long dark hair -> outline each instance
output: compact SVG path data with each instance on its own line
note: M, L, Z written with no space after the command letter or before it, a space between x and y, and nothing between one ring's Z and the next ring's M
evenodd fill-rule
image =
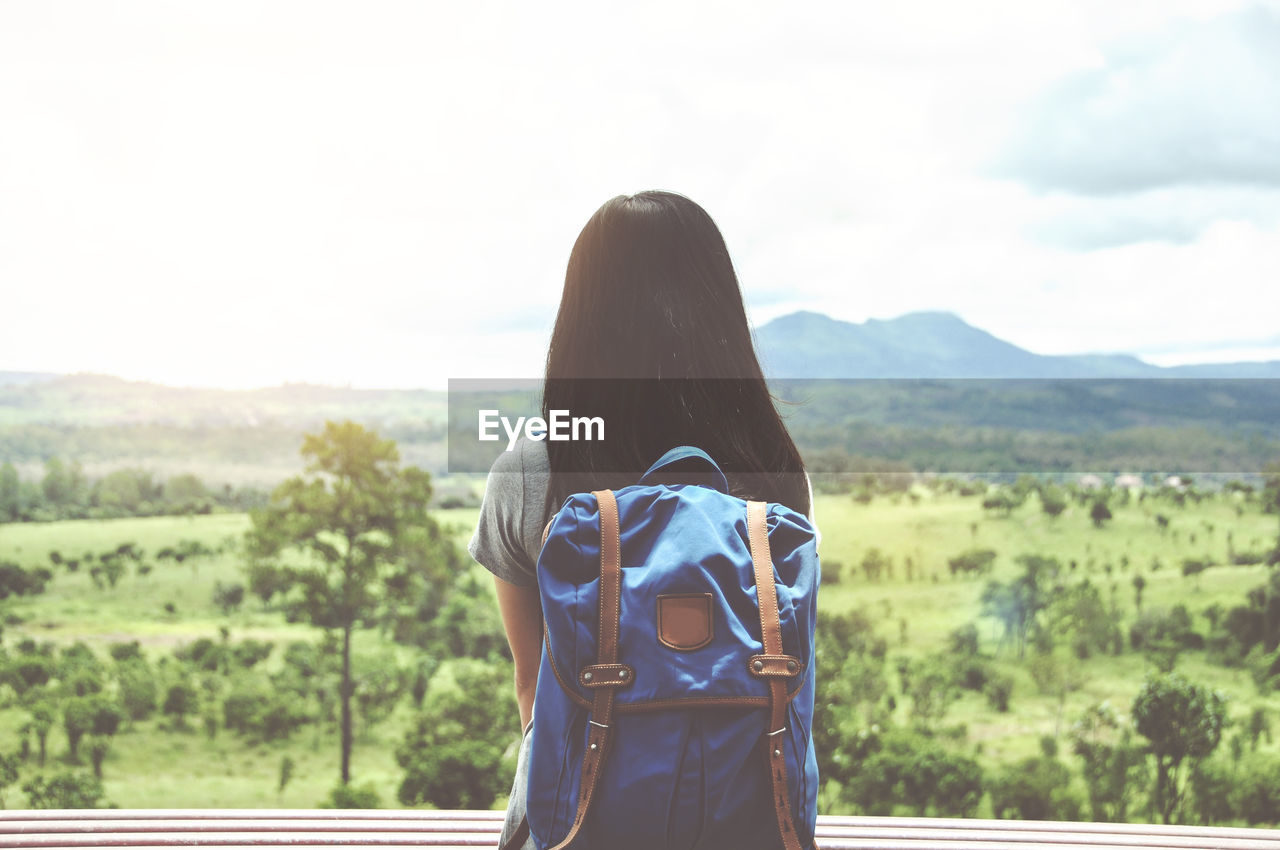
M696 203L675 193L651 191L609 199L589 220L577 238L569 260L563 294L548 353L542 407L544 419L557 410L604 420L605 441L546 441L552 471L548 510L555 511L568 494L601 487L617 488L630 484L665 451L679 445L694 445L709 453L726 472L735 495L778 502L806 514L810 507L802 459L775 408L754 349L739 286L723 237L710 216Z

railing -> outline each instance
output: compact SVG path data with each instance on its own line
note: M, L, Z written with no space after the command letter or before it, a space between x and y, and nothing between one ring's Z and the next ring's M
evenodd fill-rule
M450 848L496 847L503 814L495 811L271 810L43 810L0 812L0 847L63 848L106 847L236 847L287 846L296 848L345 846L382 847L408 846ZM1072 848L1204 848L1280 850L1280 831L1259 829L1062 822L820 816L816 841L823 850L844 850L848 848L974 850L1022 850L1029 847Z

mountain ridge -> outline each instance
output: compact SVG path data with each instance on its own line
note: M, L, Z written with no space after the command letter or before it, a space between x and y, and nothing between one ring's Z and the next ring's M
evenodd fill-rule
M757 349L767 376L772 379L983 378L1051 379L1190 378L1199 379L1280 378L1280 361L1203 364L1161 367L1129 354L1040 355L1021 348L944 311L918 311L890 319L870 319L862 323L846 322L814 311L798 311L775 318L755 329Z

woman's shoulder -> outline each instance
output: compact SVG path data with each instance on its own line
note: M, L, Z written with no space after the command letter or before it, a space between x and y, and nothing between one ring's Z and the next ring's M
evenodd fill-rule
M521 440L509 451L501 452L493 463L486 481L484 498L476 530L469 547L472 555L481 563L501 577L518 584L527 584L533 580L533 566L536 562L546 502L550 468L545 445L538 441Z
M511 450L501 452L491 466L489 475L529 477L548 476L550 472L548 453L544 442L520 438Z

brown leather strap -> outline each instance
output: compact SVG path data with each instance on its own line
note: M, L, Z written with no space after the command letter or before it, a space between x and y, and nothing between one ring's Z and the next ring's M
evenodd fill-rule
M764 502L750 501L747 506L748 537L753 563L761 625L763 657L784 658L774 572L768 545L767 506ZM770 695L769 727L766 731L765 750L772 788L776 818L785 850L802 850L792 817L783 741L785 733L788 702L785 677L767 676Z
M601 541L599 604L598 654L595 665L617 670L618 638L620 626L621 573L619 517L616 500L611 490L593 491L599 506ZM613 705L616 688L630 683L634 676L629 676L608 686L596 688L588 726L588 735L581 773L578 806L574 821L566 837L549 850L564 850L576 837L586 819L612 737Z

